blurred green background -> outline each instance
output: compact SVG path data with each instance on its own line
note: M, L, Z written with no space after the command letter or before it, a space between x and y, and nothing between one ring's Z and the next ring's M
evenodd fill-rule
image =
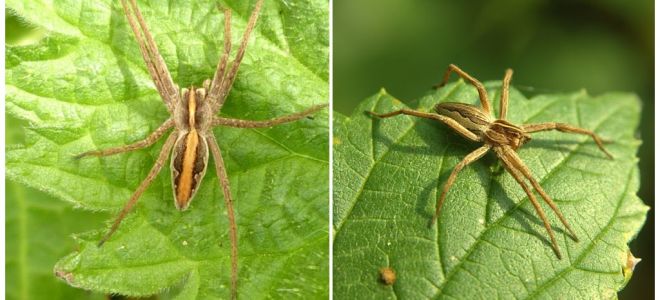
M474 1L390 0L335 0L333 6L333 97L335 111L349 115L357 104L383 87L392 95L404 101L414 100L428 92L432 85L439 82L449 63L454 63L479 80L501 80L506 68L511 67L515 71L512 84L528 97L538 94L568 92L584 88L592 95L613 91L635 92L642 99L643 105L640 132L643 144L640 150L641 188L638 194L648 206L653 207L654 126L654 2L650 0L496 0ZM639 236L631 245L634 255L644 260L637 266L633 278L619 296L623 299L651 299L654 291L654 210L652 209Z

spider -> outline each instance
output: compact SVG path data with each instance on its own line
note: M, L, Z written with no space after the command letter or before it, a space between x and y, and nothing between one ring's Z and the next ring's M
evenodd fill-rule
M530 133L542 131L555 130L563 132L589 135L601 150L612 160L612 155L605 149L601 140L594 132L567 124L552 122L533 124L515 125L506 120L508 106L509 86L513 72L510 68L506 70L503 81L500 105L499 118L495 120L491 115L491 110L486 90L482 83L451 63L444 75L443 81L433 87L442 87L447 83L452 71L475 87L478 91L481 107L462 103L450 102L440 103L435 106L436 113L428 113L408 109L404 109L382 114L367 112L382 119L402 114L431 119L442 122L463 137L475 142L482 142L482 146L465 156L455 167L444 185L440 196L437 201L434 215L431 220L430 225L434 224L439 215L449 189L454 182L459 172L466 166L482 157L490 150L494 151L496 155L502 162L505 168L524 190L544 224L551 241L553 250L560 260L561 254L552 230L544 212L536 198L525 181L526 178L532 186L560 219L574 241L579 242L578 238L554 202L533 177L531 172L515 152L519 147L531 140Z
M217 116L221 109L234 82L251 33L257 21L264 0L258 0L250 16L235 58L228 68L228 63L231 47L231 10L224 10L224 49L212 80L206 80L201 88L190 87L181 89L174 83L150 33L135 0L121 0L124 12L137 41L149 73L161 98L171 115L168 119L146 138L129 145L85 152L75 157L80 158L90 156L106 156L141 149L152 145L174 127L173 132L169 134L156 161L146 177L140 184L118 215L107 233L103 236L98 245L100 246L110 238L162 168L171 151L170 166L175 207L182 212L188 208L198 189L207 168L210 151L214 159L215 169L224 195L224 199L228 214L231 245L231 298L237 298L238 262L237 231L229 183L220 149L211 129L217 126L225 126L243 128L261 128L299 120L327 107L327 104L314 105L304 111L268 120L257 121L225 118Z

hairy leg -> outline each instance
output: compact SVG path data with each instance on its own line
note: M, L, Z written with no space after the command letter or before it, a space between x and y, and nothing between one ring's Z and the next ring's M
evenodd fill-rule
M160 126L146 138L142 140L129 145L117 147L108 148L100 150L90 151L79 154L74 157L78 159L87 156L106 156L126 152L132 151L144 148L149 146L156 142L165 132L174 126L174 119L169 119Z
M550 237L553 250L559 259L561 259L561 254L554 235L549 222L546 216L539 203L525 182L523 177L517 169L515 165L511 162L505 152L504 147L493 147L494 151L504 164L506 169L514 178L523 189L527 195L544 224L544 226Z
M554 202L533 177L531 172L518 156L513 150L505 150L505 155L507 155L510 162L515 166L517 170L525 176L532 185L537 192L541 195L544 200L551 208L558 217L570 234L573 240L577 242L579 240L577 236L570 226L565 218Z
M225 126L241 128L258 128L269 127L280 124L295 121L301 119L314 113L328 106L328 104L319 104L311 107L304 111L268 120L258 121L249 120L233 119L219 117L215 117L212 122L212 126L217 126L221 125Z
M243 58L248 41L250 35L256 24L259 14L261 8L264 0L258 0L252 13L250 17L245 31L243 35L242 40L235 58L230 69L223 80L220 89L217 101L214 112L217 112L222 106L233 84L241 62Z
M562 132L582 134L591 136L594 141L600 149L603 152L609 157L607 158L613 159L613 156L605 149L602 140L594 132L584 129L567 124L564 123L548 122L547 123L529 124L523 126L524 132L531 133L541 131L557 130Z
M482 157L491 149L491 145L486 144L485 145L468 154L463 160L456 165L443 187L441 195L438 200L436 204L436 208L435 213L429 225L432 226L435 222L439 215L447 193L449 189L454 182L459 172L466 166Z
M506 119L507 112L508 108L509 90L510 83L512 76L513 72L512 69L506 69L504 78L502 82L502 88L500 106L499 119L504 120Z
M147 176L140 184L118 215L112 225L111 228L99 242L98 246L100 246L112 236L122 221L131 210L137 202L139 198L158 174L162 167L165 163L176 140L176 136L173 132L166 141L158 157L152 168Z
M225 8L224 13L225 22L224 23L224 46L223 53L216 69L212 82L207 86L205 88L209 89L207 100L211 102L212 111L217 111L221 105L220 101L220 97L222 93L221 89L225 76L226 68L231 49L231 11Z
M238 265L238 243L237 230L233 205L229 182L221 152L214 135L211 132L207 137L209 147L214 158L214 162L220 185L221 185L223 192L229 220L231 248L231 269L232 267L231 276L231 299L237 299Z
M462 78L467 81L471 84L477 89L482 107L486 114L490 114L491 109L488 100L487 92L485 88L481 82L472 77L468 74L453 64L450 64L448 68L443 77L443 81L435 85L434 88L438 88L443 86L447 83L452 72L456 73Z
M131 6L139 25L137 24L130 11L126 0L122 0L121 3L129 23L134 33L148 70L157 89L169 111L173 112L175 103L178 99L179 93L177 86L173 82L166 65L159 52L151 34L150 33L135 0L131 0Z
M442 122L451 128L462 136L470 140L477 142L482 141L479 137L464 127L455 120L442 115L435 114L422 112L408 109L402 109L395 111L391 112L382 114L378 114L373 112L368 111L368 113L374 116L381 118L386 118L391 117L402 114L407 115L436 120Z

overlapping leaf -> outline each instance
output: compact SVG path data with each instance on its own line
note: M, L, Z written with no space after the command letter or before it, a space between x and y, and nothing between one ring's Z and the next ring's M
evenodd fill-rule
M433 214L440 189L456 164L479 145L464 139L439 122L404 116L378 120L368 116L364 111L386 112L408 107L383 91L363 101L351 117L339 116L335 118L334 156L334 295L339 299L367 298L390 299L454 298L459 299L500 298L554 298L587 299L615 297L630 277L634 260L627 245L643 224L648 209L635 194L640 184L636 153L640 141L635 137L640 113L640 103L636 96L623 93L611 93L592 97L584 91L566 94L542 95L529 99L512 89L509 108L509 120L517 124L557 121L569 123L592 130L610 141L606 146L615 156L614 160L606 159L589 137L556 132L534 133L532 141L519 150L519 154L548 193L553 198L580 238L580 243L573 242L564 231L559 221L545 205L564 257L561 261L554 255L542 223L521 188L498 163L495 155L488 155L463 170L450 190L437 224L431 228L427 226ZM477 94L473 87L460 81L428 94L410 107L429 112L436 103L450 101L478 104ZM390 266L398 275L393 287L380 284L378 269ZM499 83L487 84L491 99L499 99Z
M73 159L73 155L87 150L127 144L142 139L167 118L167 113L151 81L118 1L8 1L7 6L26 21L47 30L46 38L33 45L7 47L7 113L30 124L25 133L25 143L7 150L7 175L13 179L86 209L118 211L153 164L163 141L145 150L103 158ZM322 112L309 119L264 130L219 128L215 130L228 170L237 213L240 242L240 295L252 299L278 296L323 297L327 294L327 176L328 166L327 133L327 112ZM56 273L71 285L100 292L130 295L149 295L167 290L170 296L185 299L225 298L229 293L229 245L226 213L215 173L210 169L189 211L179 212L174 209L169 174L165 169L142 197L138 206L108 243L99 249L95 244L107 227L99 225L99 230L78 236L79 250L62 259L55 268ZM328 68L327 1L282 2L266 1L261 17L249 45L236 82L222 113L226 116L258 120L296 112L314 104L327 102ZM139 2L139 4L174 79L181 86L198 85L212 76L222 48L223 18L216 1ZM233 10L233 45L238 44L253 5L252 1L225 1L221 6Z

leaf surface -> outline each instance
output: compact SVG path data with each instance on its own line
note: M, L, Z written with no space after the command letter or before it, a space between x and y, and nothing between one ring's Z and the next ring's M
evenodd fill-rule
M592 97L584 91L564 94L540 95L528 100L515 89L511 90L508 118L514 125L555 121L573 124L591 130L610 141L606 146L616 159L608 160L589 137L552 131L533 134L533 139L517 152L545 190L554 200L580 238L577 244L565 233L559 221L547 205L541 204L550 220L564 258L560 260L554 255L542 222L522 189L490 153L462 170L450 190L437 223L428 228L440 191L452 170L463 157L480 146L461 137L440 122L401 115L384 119L372 119L365 111L382 113L407 108L430 112L436 103L450 101L479 105L477 94L473 87L459 81L427 94L409 107L383 90L362 102L350 117L338 115L335 119L333 232L334 246L334 295L339 299L349 299L357 295L378 299L455 298L459 299L498 298L612 298L624 287L630 274L628 242L635 236L644 222L647 209L636 195L640 183L636 152L641 142L635 137L640 115L640 102L635 95L616 92ZM397 282L390 287L379 282L379 269L390 266L397 273ZM499 110L500 84L493 82L486 84L496 114Z
M107 157L76 160L72 156L85 151L129 144L144 138L168 118L168 114L148 74L137 45L118 1L8 1L7 6L28 23L46 29L46 37L34 44L7 47L7 113L28 124L24 142L7 150L7 176L12 179L88 210L118 212L153 165L164 139L146 149ZM310 118L266 129L215 128L214 132L222 150L234 198L239 234L239 295L249 299L283 297L324 298L328 292L328 240L327 223L328 175L327 112L323 111ZM164 169L141 198L137 206L110 240L101 248L95 245L109 227L98 224L98 230L79 235L79 249L60 260L55 269L59 276L73 286L100 292L137 296L151 295L166 291L165 297L188 299L227 298L229 293L230 274L228 224L222 193L210 159L210 167L190 208L183 212L175 210L168 169ZM324 1L284 2L266 1L249 43L235 83L220 115L251 120L262 120L301 111L312 105L328 102L328 3ZM232 10L232 58L236 51L254 1L200 1L138 1L142 12L175 82L181 87L200 86L205 79L211 78L222 51L224 18L218 6Z

